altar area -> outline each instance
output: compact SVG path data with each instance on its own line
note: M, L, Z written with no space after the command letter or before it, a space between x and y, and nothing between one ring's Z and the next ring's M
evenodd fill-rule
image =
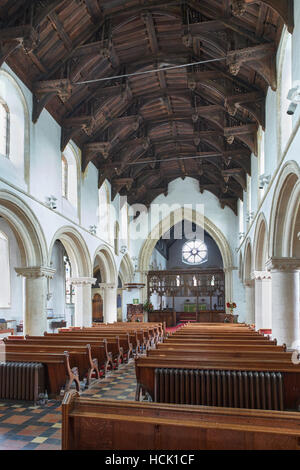
M236 316L227 314L225 310L225 284L224 271L220 269L178 269L176 270L169 270L149 271L147 277L147 297L154 306L154 311L148 314L148 321L165 321L168 327L174 326L179 322L187 321L204 322L232 322L237 320Z

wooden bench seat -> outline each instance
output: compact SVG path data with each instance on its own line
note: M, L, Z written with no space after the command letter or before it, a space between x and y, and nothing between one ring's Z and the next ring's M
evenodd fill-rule
M230 357L230 354L220 358L205 356L205 358L196 358L192 355L188 356L160 357L153 356L136 358L135 362L137 383L136 400L140 400L140 394L142 390L146 392L153 401L155 394L155 369L161 369L211 370L218 371L243 371L281 373L283 378L284 390L284 405L285 409L297 409L299 404L300 390L300 365L294 365L291 361L273 358L268 360L263 357L257 358Z
M157 344L157 350L165 351L166 350L176 350L182 354L186 351L224 351L222 350L243 351L249 350L258 351L286 351L286 346L282 345L282 346L266 343L253 344L249 342L240 344L236 344L229 341L227 342L212 342L191 343L176 343L174 342L170 344L169 342L161 343Z
M44 364L46 367L46 373L45 382L47 391L50 398L59 399L61 389L68 391L73 382L75 382L76 388L79 392L80 388L80 384L77 370L71 367L70 362L70 358L68 352L60 353L24 352L13 352L9 351L4 355L7 362L38 362Z
M62 337L71 337L73 338L78 337L87 338L91 337L97 339L95 338L109 339L114 338L121 335L127 335L127 333L117 332L85 332L74 331L68 332L58 334ZM129 349L136 352L141 352L144 347L145 339L142 332L134 331L132 332L128 332L129 338ZM51 333L45 333L45 337L51 335Z
M133 356L133 350L139 350L140 346L140 341L137 332L132 333L97 333L81 332L78 331L74 332L68 332L62 333L58 335L55 333L44 333L44 337L51 338L55 338L60 337L62 340L67 339L77 339L89 341L102 341L107 340L107 343L111 349L109 352L116 358L123 359L124 353L128 356Z
M59 335L50 333L45 334L44 338L50 341L63 344L70 342L81 342L87 344L87 343L95 345L98 344L104 347L105 353L105 360L102 359L100 365L105 364L105 371L107 372L109 366L118 368L118 364L124 362L125 358L128 362L128 358L133 356L133 348L129 335L118 336L112 335L95 335L93 336L84 334L80 335L78 334L74 335L70 334Z
M86 329L70 331L65 332L60 330L59 334L68 335L73 335L89 334L94 336L98 336L107 337L107 335L121 335L127 332L130 336L130 340L135 350L141 351L150 347L151 343L156 344L158 341L158 337L149 333L149 331L142 329L116 329L110 328L104 329Z
M25 352L32 353L59 353L63 354L66 350L69 354L70 366L72 370L78 369L78 376L80 380L87 378L87 386L89 383L92 373L96 373L98 379L100 376L96 359L92 358L90 345L76 345L78 346L70 345L47 345L28 343L24 340L22 341L6 341L5 346L5 350L6 354L11 353Z
M177 337L172 337L165 340L165 343L170 344L174 343L179 344L179 343L184 344L198 344L211 342L209 343L214 344L227 344L229 343L238 345L239 344L255 344L260 345L258 344L265 345L263 344L277 345L277 339L272 340L268 340L267 338L246 339L238 339L218 338L203 338L199 339L195 338L189 338L188 340Z
M75 392L71 391L65 395L62 405L62 450L202 450L295 450L300 448L300 417L299 413L288 412L238 409L150 403L139 403L124 401L100 400L80 397Z

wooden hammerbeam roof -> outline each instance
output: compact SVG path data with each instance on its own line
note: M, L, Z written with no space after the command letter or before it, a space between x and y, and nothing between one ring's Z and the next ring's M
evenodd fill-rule
M0 66L5 61L34 93L32 122L36 123L43 109L47 109L62 127L61 151L72 138L82 150L82 171L92 161L99 171L99 186L107 178L111 182L113 198L117 193L128 196L128 203L140 202L148 205L160 194L167 194L168 183L176 178L190 176L198 180L200 191L208 190L217 196L222 207L229 206L236 214L238 201L246 187L246 175L251 173L250 156L257 153L257 130L259 125L265 127L265 97L268 86L276 90L276 53L283 26L293 31L293 0L131 0L14 0L0 0Z

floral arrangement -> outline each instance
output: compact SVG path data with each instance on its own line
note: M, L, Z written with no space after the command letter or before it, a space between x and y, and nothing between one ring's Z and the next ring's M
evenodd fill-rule
M150 301L146 301L143 306L144 311L146 311L148 313L153 312L154 308L153 309L153 305Z
M232 315L233 312L233 308L234 310L237 306L235 302L227 302L226 305L226 307L230 309Z

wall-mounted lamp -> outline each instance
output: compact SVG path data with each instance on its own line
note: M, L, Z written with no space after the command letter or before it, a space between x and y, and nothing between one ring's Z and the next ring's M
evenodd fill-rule
M123 254L125 254L127 250L127 246L126 245L122 245L120 249L120 252Z
M247 223L252 221L254 217L254 213L253 211L249 211L247 212L246 221Z
M90 225L89 227L89 231L92 235L96 235L97 230L97 226L95 225Z
M57 202L56 204L57 198L54 196L52 195L46 198L46 205L51 209L56 209L57 207Z
M293 87L293 88L289 90L287 97L288 100L292 102L291 103L288 109L287 114L289 115L293 115L295 112L297 107L300 102L300 83L299 83Z
M260 174L259 181L259 188L262 189L269 184L271 179L271 175L262 174L261 176Z

